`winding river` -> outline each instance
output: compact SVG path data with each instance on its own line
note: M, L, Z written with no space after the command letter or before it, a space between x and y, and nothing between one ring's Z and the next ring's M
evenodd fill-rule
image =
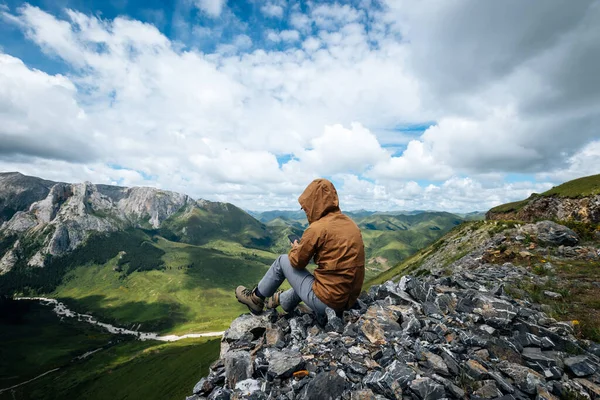
M40 297L19 297L15 300L29 300L38 301L44 305L53 306L53 311L58 317L76 318L80 321L102 327L110 333L115 334L130 335L135 336L140 340L154 340L166 342L172 342L188 338L213 337L222 336L225 331L215 332L192 333L180 336L174 335L166 335L162 336L156 333L142 332L118 327L105 323L99 321L90 315L77 313L67 308L65 304L55 299Z

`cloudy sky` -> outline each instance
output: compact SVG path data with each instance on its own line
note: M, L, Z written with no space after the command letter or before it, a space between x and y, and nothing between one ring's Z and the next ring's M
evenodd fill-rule
M600 172L600 1L356 0L349 2L274 0L95 0L41 0L28 3L0 0L0 171L16 171L59 181L154 186L212 200L228 201L247 209L297 208L297 196L314 177L329 177L337 185L343 209L395 210L428 209L455 211L485 210L494 205L523 198L573 178Z

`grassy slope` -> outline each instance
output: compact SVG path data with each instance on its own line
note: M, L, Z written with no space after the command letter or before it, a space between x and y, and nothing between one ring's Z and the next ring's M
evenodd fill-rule
M566 182L547 191L541 194L533 194L530 198L520 201L500 205L491 209L490 212L500 213L513 211L517 211L527 204L533 198L541 196L555 196L567 198L578 198L600 194L600 174L580 178Z
M374 215L356 220L361 228L365 244L368 261L378 257L388 260L385 264L375 263L367 264L366 279L368 280L374 277L436 240L462 221L458 216L446 213L423 213L415 215L399 215L395 216L381 215Z
M155 244L166 253L163 257L166 267L162 270L135 272L125 277L114 270L116 257L101 265L79 266L69 273L64 283L58 287L52 295L65 301L80 311L91 312L101 318L121 325L142 324L141 330L166 332L180 334L192 332L221 330L226 328L232 319L244 312L244 308L235 299L233 292L237 284L252 285L258 282L276 255L263 251L246 249L235 243L222 241L213 243L224 251L172 242L159 238Z
M207 375L209 364L218 358L220 343L218 339L190 339L173 343L162 344L155 342L126 341L96 353L84 360L72 363L57 371L16 389L12 392L0 393L0 399L34 399L38 400L53 399L82 399L93 400L144 399L179 400L190 394L192 386L203 376Z
M9 321L4 318L0 320L0 389L25 381L46 371L60 366L92 349L98 348L107 344L113 336L73 320L68 319L61 323L58 317L53 314L50 307L41 305L36 302L23 301L18 303L18 321ZM7 310L0 310L0 314L7 315Z

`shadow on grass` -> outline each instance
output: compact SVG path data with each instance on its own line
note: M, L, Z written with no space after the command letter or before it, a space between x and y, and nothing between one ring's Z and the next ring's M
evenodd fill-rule
M186 306L179 303L165 302L152 302L132 301L115 306L110 304L111 300L107 299L105 295L93 295L80 298L62 297L57 299L61 301L71 310L81 314L90 314L100 322L106 323L123 328L131 328L135 326L136 330L147 332L155 332L167 330L172 328L179 324L187 322L188 319L187 314L190 309ZM139 328L137 324L142 324Z
M260 259L247 259L240 257L230 256L214 250L191 247L180 249L188 254L190 263L186 268L186 274L189 278L185 284L184 289L193 289L197 288L212 289L218 288L228 290L232 290L238 285L256 285L271 264L266 264Z

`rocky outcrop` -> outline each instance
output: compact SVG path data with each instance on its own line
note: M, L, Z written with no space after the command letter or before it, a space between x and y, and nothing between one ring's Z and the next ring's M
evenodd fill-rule
M565 221L572 220L587 223L600 224L600 195L596 195L579 198L570 198L555 196L533 196L520 208L504 212L499 212L492 209L486 213L486 219L491 220L514 220L525 221L554 220Z
M577 246L578 236L567 228L547 222L519 226L484 240L474 246L474 250L453 262L449 275L447 266L432 265L430 276L406 276L374 286L362 294L354 309L338 315L330 309L326 318L318 319L308 309L299 309L290 314L279 314L271 309L260 316L244 315L234 320L222 338L221 357L211 366L209 375L197 383L187 400L220 399L440 399L445 398L498 399L600 399L600 345L576 336L577 321L557 321L545 312L545 307L527 300L527 296L515 299L508 290L527 280L541 286L549 277L532 273L529 268L502 261L504 257L531 259L536 254L552 252L579 260L600 260L598 248ZM531 251L511 250L519 244ZM478 237L478 231L472 230L471 239Z
M16 212L28 210L31 204L44 198L47 196L55 182L48 181L33 177L26 176L16 172L11 172L7 173L0 173L0 225L11 218Z

